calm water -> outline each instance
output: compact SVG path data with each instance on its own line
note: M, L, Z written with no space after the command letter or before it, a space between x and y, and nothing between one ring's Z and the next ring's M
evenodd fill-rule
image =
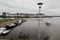
M8 38L17 37L19 34L19 32L22 32L29 35L30 38L43 40L46 36L49 36L49 40L60 40L60 18L26 18L24 19L28 21L25 22L21 25L13 29L7 36L3 37L4 38ZM49 20L50 26L49 26L44 23L48 22ZM38 20L40 19L40 21Z
M45 22L50 21L50 23L51 25L50 26L45 25L44 24L42 25L42 23L41 23L41 28L43 26L43 29L45 29L44 31L46 30L46 33L50 36L50 39L49 40L60 40L60 18L44 18L44 19L42 19L43 20L42 22L45 23ZM43 25L44 25L44 26Z

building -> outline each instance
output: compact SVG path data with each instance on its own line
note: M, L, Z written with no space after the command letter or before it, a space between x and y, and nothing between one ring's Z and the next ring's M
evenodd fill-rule
M46 16L42 13L34 14L22 13L16 13L12 14L7 12L3 12L2 16L4 17L2 18L10 18L8 17L13 18L11 17L15 18L13 17L21 18L19 17L24 18L34 18L38 17L42 17Z

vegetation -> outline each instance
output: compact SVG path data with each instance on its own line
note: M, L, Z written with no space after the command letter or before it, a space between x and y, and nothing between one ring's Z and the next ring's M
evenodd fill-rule
M49 36L48 36L44 38L44 40L48 40L49 38Z
M11 38L8 40L19 40L16 38Z
M20 39L28 39L29 37L29 35L27 35L24 33L20 32L20 35L17 37Z
M0 23L9 22L7 21L12 21L12 19L2 19L1 21L0 19Z
M14 18L14 20L12 19L2 19L1 18L0 23L3 23L11 21L18 20L20 18Z
M11 38L8 40L30 40L29 37L29 35L24 34L26 33L20 32L20 35L19 33L18 38Z

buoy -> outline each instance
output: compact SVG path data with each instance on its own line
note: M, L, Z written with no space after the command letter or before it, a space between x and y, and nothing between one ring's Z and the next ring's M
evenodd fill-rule
M46 23L46 25L50 25L50 23Z
M50 25L50 21L48 21L44 23L47 25Z

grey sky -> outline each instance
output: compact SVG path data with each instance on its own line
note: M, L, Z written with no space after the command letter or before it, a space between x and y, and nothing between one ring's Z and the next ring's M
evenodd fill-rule
M60 13L60 7L59 3L60 5L60 0L0 0L0 13L7 11L6 12L14 13L18 12L22 13L20 12L27 13L36 13L34 14L38 13L38 7L37 3L40 2L44 3L44 5L42 7L42 13L46 14L47 15L59 15Z

